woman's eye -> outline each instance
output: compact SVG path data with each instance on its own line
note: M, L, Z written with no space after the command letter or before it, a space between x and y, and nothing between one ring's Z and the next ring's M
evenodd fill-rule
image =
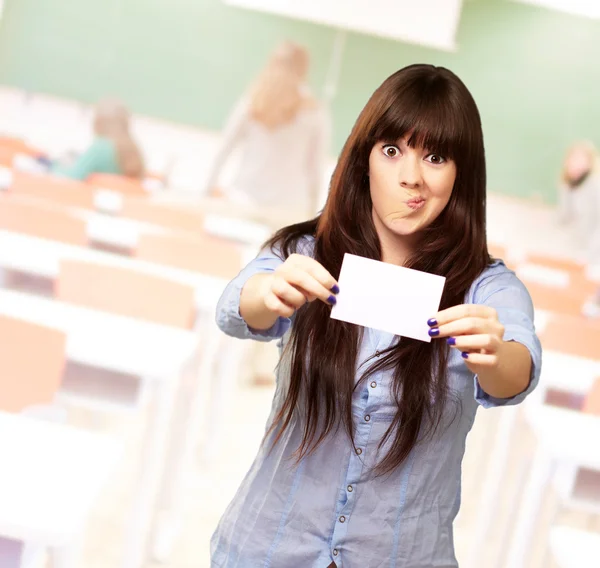
M446 160L443 156L436 154L429 154L426 159L432 163L435 164L440 164L445 162Z
M383 151L386 156L391 158L395 157L399 154L399 150L396 146L392 145L387 145L383 146Z

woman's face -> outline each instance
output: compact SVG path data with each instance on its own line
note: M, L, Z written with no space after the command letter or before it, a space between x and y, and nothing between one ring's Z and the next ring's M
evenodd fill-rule
M580 178L590 170L592 164L591 159L590 152L584 148L576 148L572 150L567 158L565 165L565 171L567 179L572 180L576 180Z
M369 159L370 192L373 205L373 217L378 233L382 231L391 232L395 236L412 236L428 227L440 214L449 202L456 177L456 165L452 160L434 153L424 148L412 148L407 145L410 133L395 144L379 142L372 148Z

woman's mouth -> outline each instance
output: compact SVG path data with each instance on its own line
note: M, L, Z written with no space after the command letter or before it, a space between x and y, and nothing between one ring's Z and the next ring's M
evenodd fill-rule
M422 197L417 197L406 201L407 206L414 210L420 209L425 203L425 199L421 198Z

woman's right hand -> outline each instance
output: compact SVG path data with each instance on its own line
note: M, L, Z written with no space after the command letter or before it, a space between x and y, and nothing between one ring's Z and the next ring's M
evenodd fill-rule
M292 254L264 281L263 296L264 306L274 315L290 318L296 310L306 303L318 299L329 305L334 305L339 288L336 281L331 275L319 262L308 256L297 254Z

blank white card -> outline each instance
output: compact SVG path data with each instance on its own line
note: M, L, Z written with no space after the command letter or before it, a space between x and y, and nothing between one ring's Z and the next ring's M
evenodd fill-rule
M336 305L332 307L331 318L427 342L431 341L428 332L427 320L438 312L445 281L443 277L345 253L338 282L340 290Z

